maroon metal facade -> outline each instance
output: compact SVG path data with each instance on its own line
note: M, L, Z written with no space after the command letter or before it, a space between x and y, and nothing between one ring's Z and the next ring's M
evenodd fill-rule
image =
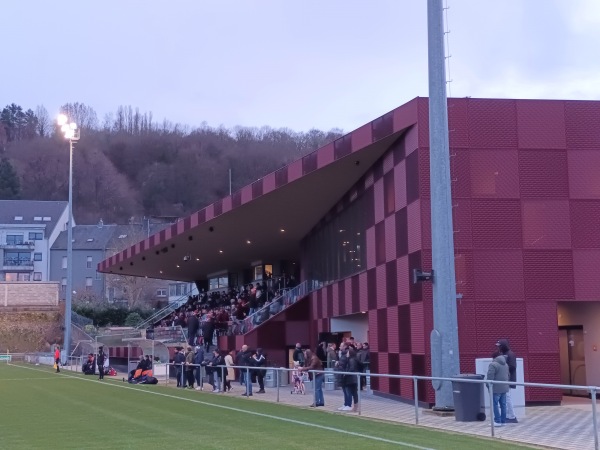
M462 372L473 372L475 358L489 356L498 338L507 337L518 356L524 358L526 380L547 383L560 382L557 313L557 301L598 300L600 296L600 280L594 273L600 262L600 137L600 102L562 101L451 99L449 103L450 142L457 288L463 299L457 301ZM430 373L429 334L432 327L432 291L429 285L412 285L409 280L411 268L431 269L431 257L427 99L417 99L418 121L386 155L365 176L355 189L372 197L373 209L364 212L373 216L367 234L367 270L311 295L311 345L319 332L328 331L328 317L368 311L370 341L372 352L372 370L378 372L426 375ZM411 382L373 381L373 388L411 398ZM528 390L528 401L560 401L560 392ZM433 401L433 391L424 382L420 400Z

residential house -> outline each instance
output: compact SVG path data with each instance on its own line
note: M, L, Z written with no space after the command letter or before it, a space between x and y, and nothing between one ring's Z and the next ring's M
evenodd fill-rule
M149 234L158 232L169 224L135 224L127 225L105 224L101 221L95 225L78 225L73 228L73 290L76 296L84 296L91 300L104 299L111 303L127 303L127 298L132 296L127 294L127 290L136 290L135 295L146 300L168 301L168 281L148 279L144 281L133 279L134 286L116 275L107 275L97 272L97 264L112 255L128 247ZM51 249L50 279L61 283L61 298L65 299L66 293L68 260L67 255L67 232L62 232L56 240Z
M61 232L67 229L68 219L68 202L62 201L4 200L0 200L0 281L50 281L50 249Z

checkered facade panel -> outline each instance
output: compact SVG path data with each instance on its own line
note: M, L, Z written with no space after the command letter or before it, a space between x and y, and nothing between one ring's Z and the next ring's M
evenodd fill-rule
M585 102L587 106L560 101L529 101L452 99L449 104L453 209L457 291L463 296L457 303L462 371L473 372L475 357L489 357L498 338L507 337L518 355L526 360L526 380L556 383L560 380L557 317L557 301L600 301L600 282L594 273L600 262L600 170L600 134L587 128L600 122L600 103ZM407 374L425 373L430 367L429 334L433 325L431 286L413 285L409 276L412 268L430 269L431 265L431 206L429 198L429 161L428 148L426 103L419 103L418 124L398 147L406 148L414 145L414 132L418 134L419 146L399 157L396 151L391 165L391 150L365 179L373 177L376 210L369 233L367 254L373 254L366 277L356 277L359 296L368 295L369 333L374 371ZM379 380L376 388L386 392L412 398L412 385ZM554 401L557 394L544 390L531 391L528 401ZM350 304L347 293L345 298L333 298L334 303L345 303L344 314L361 312ZM433 391L424 385L422 401L433 401ZM590 122L589 127L582 127L571 115ZM312 321L325 319L313 310ZM584 117L586 113L597 118L596 122Z

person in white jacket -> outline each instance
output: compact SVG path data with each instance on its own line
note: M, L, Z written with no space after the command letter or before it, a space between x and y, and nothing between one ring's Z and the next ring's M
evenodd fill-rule
M234 364L233 355L234 351L232 350L224 357L225 364L227 367L224 373L223 386L223 392L230 392L232 389L231 384L231 380L235 379L235 374L233 366Z

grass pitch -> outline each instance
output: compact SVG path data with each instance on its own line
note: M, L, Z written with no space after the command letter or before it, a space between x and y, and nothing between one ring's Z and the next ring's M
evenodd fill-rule
M343 448L366 449L406 448L421 449L489 449L528 448L508 443L422 428L386 423L360 418L227 396L187 390L178 390L162 386L131 385L108 378L100 383L96 378L69 372L54 373L53 369L41 366L0 364L0 449L160 449L195 448L218 449L339 449Z

